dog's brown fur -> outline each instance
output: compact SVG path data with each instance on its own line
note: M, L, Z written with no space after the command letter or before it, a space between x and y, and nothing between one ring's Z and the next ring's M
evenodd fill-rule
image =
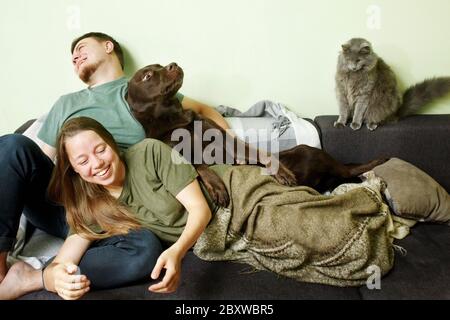
M201 121L202 127L202 134L209 129L220 129L224 154L231 154L232 164L236 164L238 160L235 155L239 145L245 148L244 163L257 163L270 167L279 158L278 170L273 177L280 183L286 185L304 185L309 186L321 192L330 189L363 173L384 162L384 160L376 160L364 165L347 166L339 163L323 151L303 144L282 152L275 158L264 152L258 153L250 152L251 146L234 137L234 150L227 149L226 138L228 133L214 122L197 114L191 110L184 110L175 95L181 87L183 80L183 70L174 63L164 67L157 64L147 66L137 71L130 81L126 98L135 117L143 125L147 137L158 139L173 147L179 142L171 140L173 130L182 128L189 131L193 144L196 139L201 139L203 149L208 145L215 142L204 141L199 137L194 135L194 121ZM194 164L206 188L214 201L223 206L227 206L229 202L229 197L224 184L220 177L203 162L199 164ZM184 155L192 164L194 155ZM251 158L252 154L256 154L257 158Z

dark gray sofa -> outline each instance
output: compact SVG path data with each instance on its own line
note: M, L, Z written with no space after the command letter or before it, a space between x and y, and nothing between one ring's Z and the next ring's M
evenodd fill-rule
M171 294L156 294L148 291L149 281L111 290L89 292L83 299L119 299L182 300L201 299L228 300L241 299L245 300L340 299L368 300L377 299L450 299L450 226L421 222L412 228L411 233L404 240L394 242L408 251L406 255L396 251L394 268L381 280L381 289L370 290L366 286L342 288L323 285L299 282L262 271L255 272L245 265L228 262L208 262L199 260L190 250L183 261L182 281L177 291ZM450 115L419 115L407 118L395 124L384 125L371 133L365 128L355 132L348 128L337 129L332 126L338 116L318 116L313 120L320 131L323 149L340 161L346 163L356 163L382 157L397 157L412 163L426 172L442 185L446 190L450 192ZM58 299L57 295L43 291L27 294L21 299Z

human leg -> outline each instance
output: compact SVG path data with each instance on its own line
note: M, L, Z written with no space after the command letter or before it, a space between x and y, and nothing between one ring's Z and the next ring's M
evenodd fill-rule
M9 300L16 299L27 293L43 289L42 274L42 270L37 270L28 264L22 261L20 261L11 266L3 280L0 284L0 300Z
M150 231L145 229L133 230L129 234L116 236L98 241L90 248L86 252L79 265L82 274L86 275L94 289L102 289L118 287L150 276L150 274L159 256L163 250L160 240Z
M28 220L37 227L53 235L64 238L67 233L67 226L64 211L62 207L53 204L46 198L46 191L53 167L53 163L32 140L22 135L13 134L0 137L0 201L2 208L0 215L0 277L4 277L6 273L6 252L10 251L14 244L22 212L24 212Z
M117 287L122 285L149 277L157 259L163 250L159 239L150 231L143 229L132 231L126 235L115 236L110 238L98 241L85 253L79 265L82 273L87 276L90 281L93 288L101 289ZM36 270L28 264L20 260L10 268L0 285L0 300L9 300L16 299L30 292L44 289L42 279L42 270Z

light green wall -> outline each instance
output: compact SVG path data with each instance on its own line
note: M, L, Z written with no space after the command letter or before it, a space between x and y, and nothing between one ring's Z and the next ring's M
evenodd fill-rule
M129 66L126 70L128 75L141 66L157 62L163 64L175 61L185 69L185 81L181 92L195 99L214 105L225 104L244 110L261 99L269 99L286 104L302 116L312 117L322 114L338 114L334 91L334 76L337 55L341 44L353 36L364 37L373 43L375 49L396 71L401 82L405 86L435 75L450 75L450 0L222 0L97 0L93 1L81 0L4 0L0 9L0 59L2 68L0 74L1 101L0 110L0 134L8 133L29 118L39 116L48 110L60 95L81 89L85 86L72 72L69 50L71 40L81 34L91 31L100 31L113 35L127 50ZM450 97L424 110L427 113L450 113Z

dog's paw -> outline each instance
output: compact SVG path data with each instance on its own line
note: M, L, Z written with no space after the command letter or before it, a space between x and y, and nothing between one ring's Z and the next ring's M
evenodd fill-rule
M211 180L204 184L212 200L217 204L222 207L228 207L230 200L226 187L222 180L211 179Z
M377 123L369 123L365 125L367 126L367 128L371 131L375 131L373 130L377 129L378 125Z
M339 128L340 129L345 127L346 126L345 123L339 122L340 121L335 121L333 125L335 128Z
M360 123L358 123L352 122L350 126L353 130L359 130L361 128L362 124Z
M222 207L228 207L230 200L228 193L226 189L222 190L218 190L217 189L213 190L208 190L211 197L213 201L217 204Z
M273 176L277 181L279 183L282 185L289 186L296 186L297 184L296 178L293 172L286 167L280 163L279 164L278 170L273 174Z
M224 207L228 207L230 200L229 194L223 181L215 172L211 170L205 165L200 165L195 167L210 197L214 202L220 206Z

